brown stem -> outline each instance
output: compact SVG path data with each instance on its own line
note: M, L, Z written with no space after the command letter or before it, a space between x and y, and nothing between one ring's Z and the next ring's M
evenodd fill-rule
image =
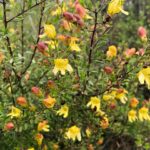
M90 49L88 57L88 65L87 76L89 76L90 70L90 66L92 62L92 53L94 48L93 48L95 36L97 28L97 22L98 12L95 10L94 14L95 12L94 26L94 28L92 33L90 45Z
M8 29L7 26L8 26L7 21L7 19L6 10L7 12L6 7L6 2L7 1L3 0L3 21L5 29L5 31L6 33ZM8 36L6 34L6 39L5 37L7 44L7 48L12 59L13 60L13 56L14 56L13 53L11 46L10 40ZM19 75L18 75L16 70L14 68L14 60L13 62L12 60L11 66L12 64L12 69L15 75L18 80L20 79Z
M39 37L41 30L42 21L44 14L43 14L45 6L45 2L42 1L43 3L41 11L40 21L39 22L38 33L37 37L36 46L35 47L32 55L29 62L23 71L22 70L21 76L25 74L28 69L29 69L31 65L33 60L36 53L37 47L37 45L40 39Z
M22 61L21 59L22 63L22 67L23 67L24 59L24 17L21 22L21 51ZM25 0L23 0L22 12L24 12L25 6Z

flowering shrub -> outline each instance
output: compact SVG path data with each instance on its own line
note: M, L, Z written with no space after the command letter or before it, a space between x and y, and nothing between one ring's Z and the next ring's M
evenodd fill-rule
M123 37L116 38L116 30L120 35L118 23L127 24L122 17L130 17L131 12L124 8L125 1L121 0L103 0L99 1L89 0L60 0L56 1L40 0L20 1L22 0L4 0L0 2L0 62L0 127L1 131L0 136L0 141L1 149L31 150L38 149L47 150L52 149L56 150L61 149L86 149L90 150L97 149L132 149L141 148L150 149L150 140L148 131L150 130L150 115L149 111L150 107L149 95L145 96L143 89L149 92L150 86L150 78L149 43L148 30L143 25L133 29L136 33L133 40L129 42L138 41L136 47L131 47L127 44L129 39ZM116 20L118 24L114 26Z

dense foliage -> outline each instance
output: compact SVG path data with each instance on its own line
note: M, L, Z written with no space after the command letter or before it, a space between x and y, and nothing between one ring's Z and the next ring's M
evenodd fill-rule
M119 149L124 150L145 149L150 150L150 115L149 111L150 107L150 57L149 34L150 24L149 15L150 2L146 0L141 1L137 0L58 0L49 1L48 0L0 0L0 100L0 146L2 150L32 150L36 149L47 150L96 150L105 149L115 150Z

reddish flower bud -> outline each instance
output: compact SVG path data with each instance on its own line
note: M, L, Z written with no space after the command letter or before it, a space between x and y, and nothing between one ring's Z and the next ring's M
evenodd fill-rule
M37 96L41 96L42 93L40 89L38 88L40 87L32 87L31 91L33 91L31 92Z
M4 129L8 131L12 130L13 128L14 130L14 124L11 122L9 122L5 125Z
M120 89L122 88L118 89L117 88L117 93L121 93L120 94L124 92L124 89Z
M125 52L125 56L128 57L130 57L134 55L136 51L136 49L134 48L130 48L132 49L127 49Z
M113 68L109 67L110 66L106 66L105 65L104 70L107 74L111 74L113 72Z
M77 25L81 27L85 26L84 25L84 24L83 20L77 20Z
M74 18L78 21L78 20L82 20L82 18L77 14L73 14Z
M39 42L37 46L37 47L39 51L39 52L44 53L45 51L45 49L46 51L48 47L47 46L44 42Z
M135 53L138 55L143 56L145 52L145 51L142 47L140 50Z
M75 2L75 9L77 14L82 18L84 18L86 14L86 11L84 7L80 4L78 3L80 2Z
M147 37L147 30L145 28L141 26L141 27L138 28L138 35L142 38Z
M55 82L51 80L48 80L47 85L49 88L54 88L55 86Z
M109 106L110 108L111 109L115 109L116 108L116 104L112 102L112 104L111 102Z
M27 106L27 102L25 97L18 97L17 100L17 104L21 106L26 107Z
M63 15L66 20L70 22L76 21L76 20L73 15L72 13L68 12L64 12Z

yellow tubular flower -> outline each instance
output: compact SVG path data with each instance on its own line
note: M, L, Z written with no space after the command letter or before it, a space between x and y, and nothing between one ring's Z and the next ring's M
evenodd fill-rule
M150 88L150 67L147 68L145 68L141 70L138 74L138 78L140 83L143 84L144 84L145 81L148 87L149 90Z
M57 112L58 115L63 115L64 118L67 118L68 117L69 107L67 105L63 105Z
M100 99L97 97L91 97L90 101L88 102L87 107L91 106L92 109L96 108L96 111L99 111L100 109Z
M148 113L149 113L149 112L148 108L144 107L143 107L139 109L139 120L142 121L146 120L150 120L150 117Z
M44 99L43 102L44 106L48 108L50 108L54 107L55 103L56 103L56 99L49 96L47 97L49 98Z
M21 115L22 111L19 109L13 106L11 108L11 113L10 113L6 116L11 116L11 118L15 118L13 117L19 118Z
M52 39L54 39L56 36L56 30L54 26L50 24L51 25L46 24L45 26L44 24L44 34L39 36L41 37L39 38L42 38L46 36Z
M124 0L111 0L108 6L108 10L107 11L108 15L112 16L116 14L121 12L125 14L126 15L128 15L128 12L123 10L123 8Z
M128 113L128 120L129 122L133 122L137 120L138 119L137 116L137 112L134 110L130 110Z
M38 131L42 131L49 132L49 126L47 121L45 120L43 121L38 124L38 128L37 129Z
M58 16L62 14L63 14L63 12L67 11L67 8L65 3L63 3L61 8L58 4L57 8L54 8L56 9L52 11L51 14L52 16L56 16L57 15Z
M86 136L89 138L91 135L91 129L89 128L87 128L85 132L86 132Z
M55 75L60 71L62 75L65 75L66 70L70 72L71 74L73 71L73 70L70 64L69 63L68 59L56 59L54 60L55 66L53 70L54 75Z
M76 40L77 41L80 39L73 37L71 37L70 40L69 47L70 45L70 50L79 52L80 51L81 51L80 47L76 44Z
M58 47L58 43L55 41L51 41L53 40L49 41L45 41L45 43L49 45L51 48L52 49L56 49Z
M44 138L42 134L41 133L37 133L35 136L35 140L36 140L39 146L41 146L43 139Z
M107 101L112 100L114 100L117 92L115 91L111 91L110 93L108 92L104 93L103 98L103 100Z
M81 141L81 137L80 128L78 128L78 127L74 125L75 126L70 127L66 133L66 135L65 133L66 138L71 139L74 141L77 139L79 141Z
M116 57L117 53L117 49L116 46L112 45L111 46L110 45L106 54L108 59L110 59L114 57Z
M124 105L126 103L128 99L127 99L126 95L128 92L124 89L118 89L116 95L116 97L114 98L119 99Z

